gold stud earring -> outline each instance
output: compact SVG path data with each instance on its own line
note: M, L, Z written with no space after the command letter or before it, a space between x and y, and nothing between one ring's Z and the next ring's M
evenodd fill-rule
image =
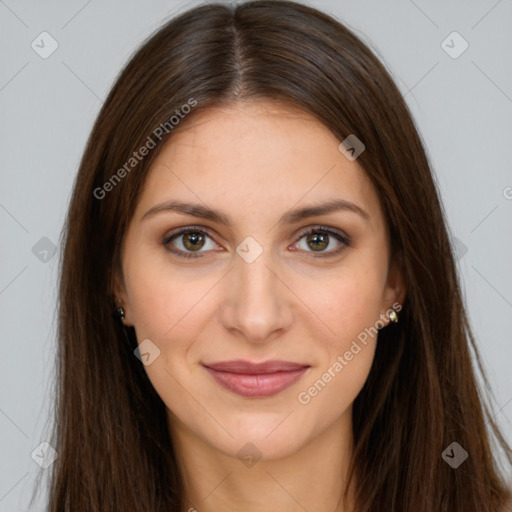
M390 321L397 323L398 321L398 316L395 310L392 308L390 313L389 314Z

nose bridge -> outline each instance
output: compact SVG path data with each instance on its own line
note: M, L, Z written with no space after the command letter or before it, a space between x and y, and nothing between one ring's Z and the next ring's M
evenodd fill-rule
M261 255L254 261L249 263L241 258L235 266L236 278L240 281L242 293L250 300L263 300L267 303L276 300L275 273L271 271L272 265L270 257Z
M224 318L227 327L234 328L244 333L246 338L253 341L263 341L270 337L274 331L286 327L289 323L291 315L283 295L283 284L276 276L277 272L273 268L272 253L270 249L265 249L253 240L248 240L241 243L237 249L238 256L235 261L231 279L229 294L229 315Z

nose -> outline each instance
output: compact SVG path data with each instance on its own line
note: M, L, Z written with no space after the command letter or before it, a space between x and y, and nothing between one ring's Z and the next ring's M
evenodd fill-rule
M221 311L221 320L225 328L245 338L248 342L260 344L269 342L277 336L289 329L293 319L291 302L293 294L289 289L279 271L274 270L271 259L264 251L255 261L249 263L240 257L235 258L234 267L229 274L225 287L225 299Z

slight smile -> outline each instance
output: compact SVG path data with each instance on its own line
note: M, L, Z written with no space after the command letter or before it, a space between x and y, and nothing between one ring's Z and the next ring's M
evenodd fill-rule
M202 364L205 368L220 385L227 389L244 397L259 398L271 396L283 391L300 379L310 366L305 364L274 360L260 363L256 363L240 360L233 360L216 363Z

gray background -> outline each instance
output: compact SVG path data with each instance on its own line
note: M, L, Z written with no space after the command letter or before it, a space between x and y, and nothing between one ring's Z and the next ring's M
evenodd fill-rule
M0 272L1 349L0 370L0 511L28 511L28 500L38 468L30 453L46 438L44 429L52 398L51 383L55 342L55 309L58 254L52 255L52 244L57 245L78 164L93 122L119 70L142 40L165 20L199 2L181 1L30 1L0 0L0 152L1 156L0 219L2 246ZM496 399L494 412L508 439L512 443L512 379L511 375L512 261L512 11L512 0L451 1L401 0L384 2L375 0L352 1L314 0L310 4L337 16L372 46L391 72L410 105L426 145L440 188L449 226L460 250L458 264L469 314ZM31 47L33 41L49 50L49 40L38 37L45 30L58 42L58 49L45 60ZM463 41L452 36L442 43L455 30L470 46L454 59L463 47ZM44 494L35 510L44 510Z

